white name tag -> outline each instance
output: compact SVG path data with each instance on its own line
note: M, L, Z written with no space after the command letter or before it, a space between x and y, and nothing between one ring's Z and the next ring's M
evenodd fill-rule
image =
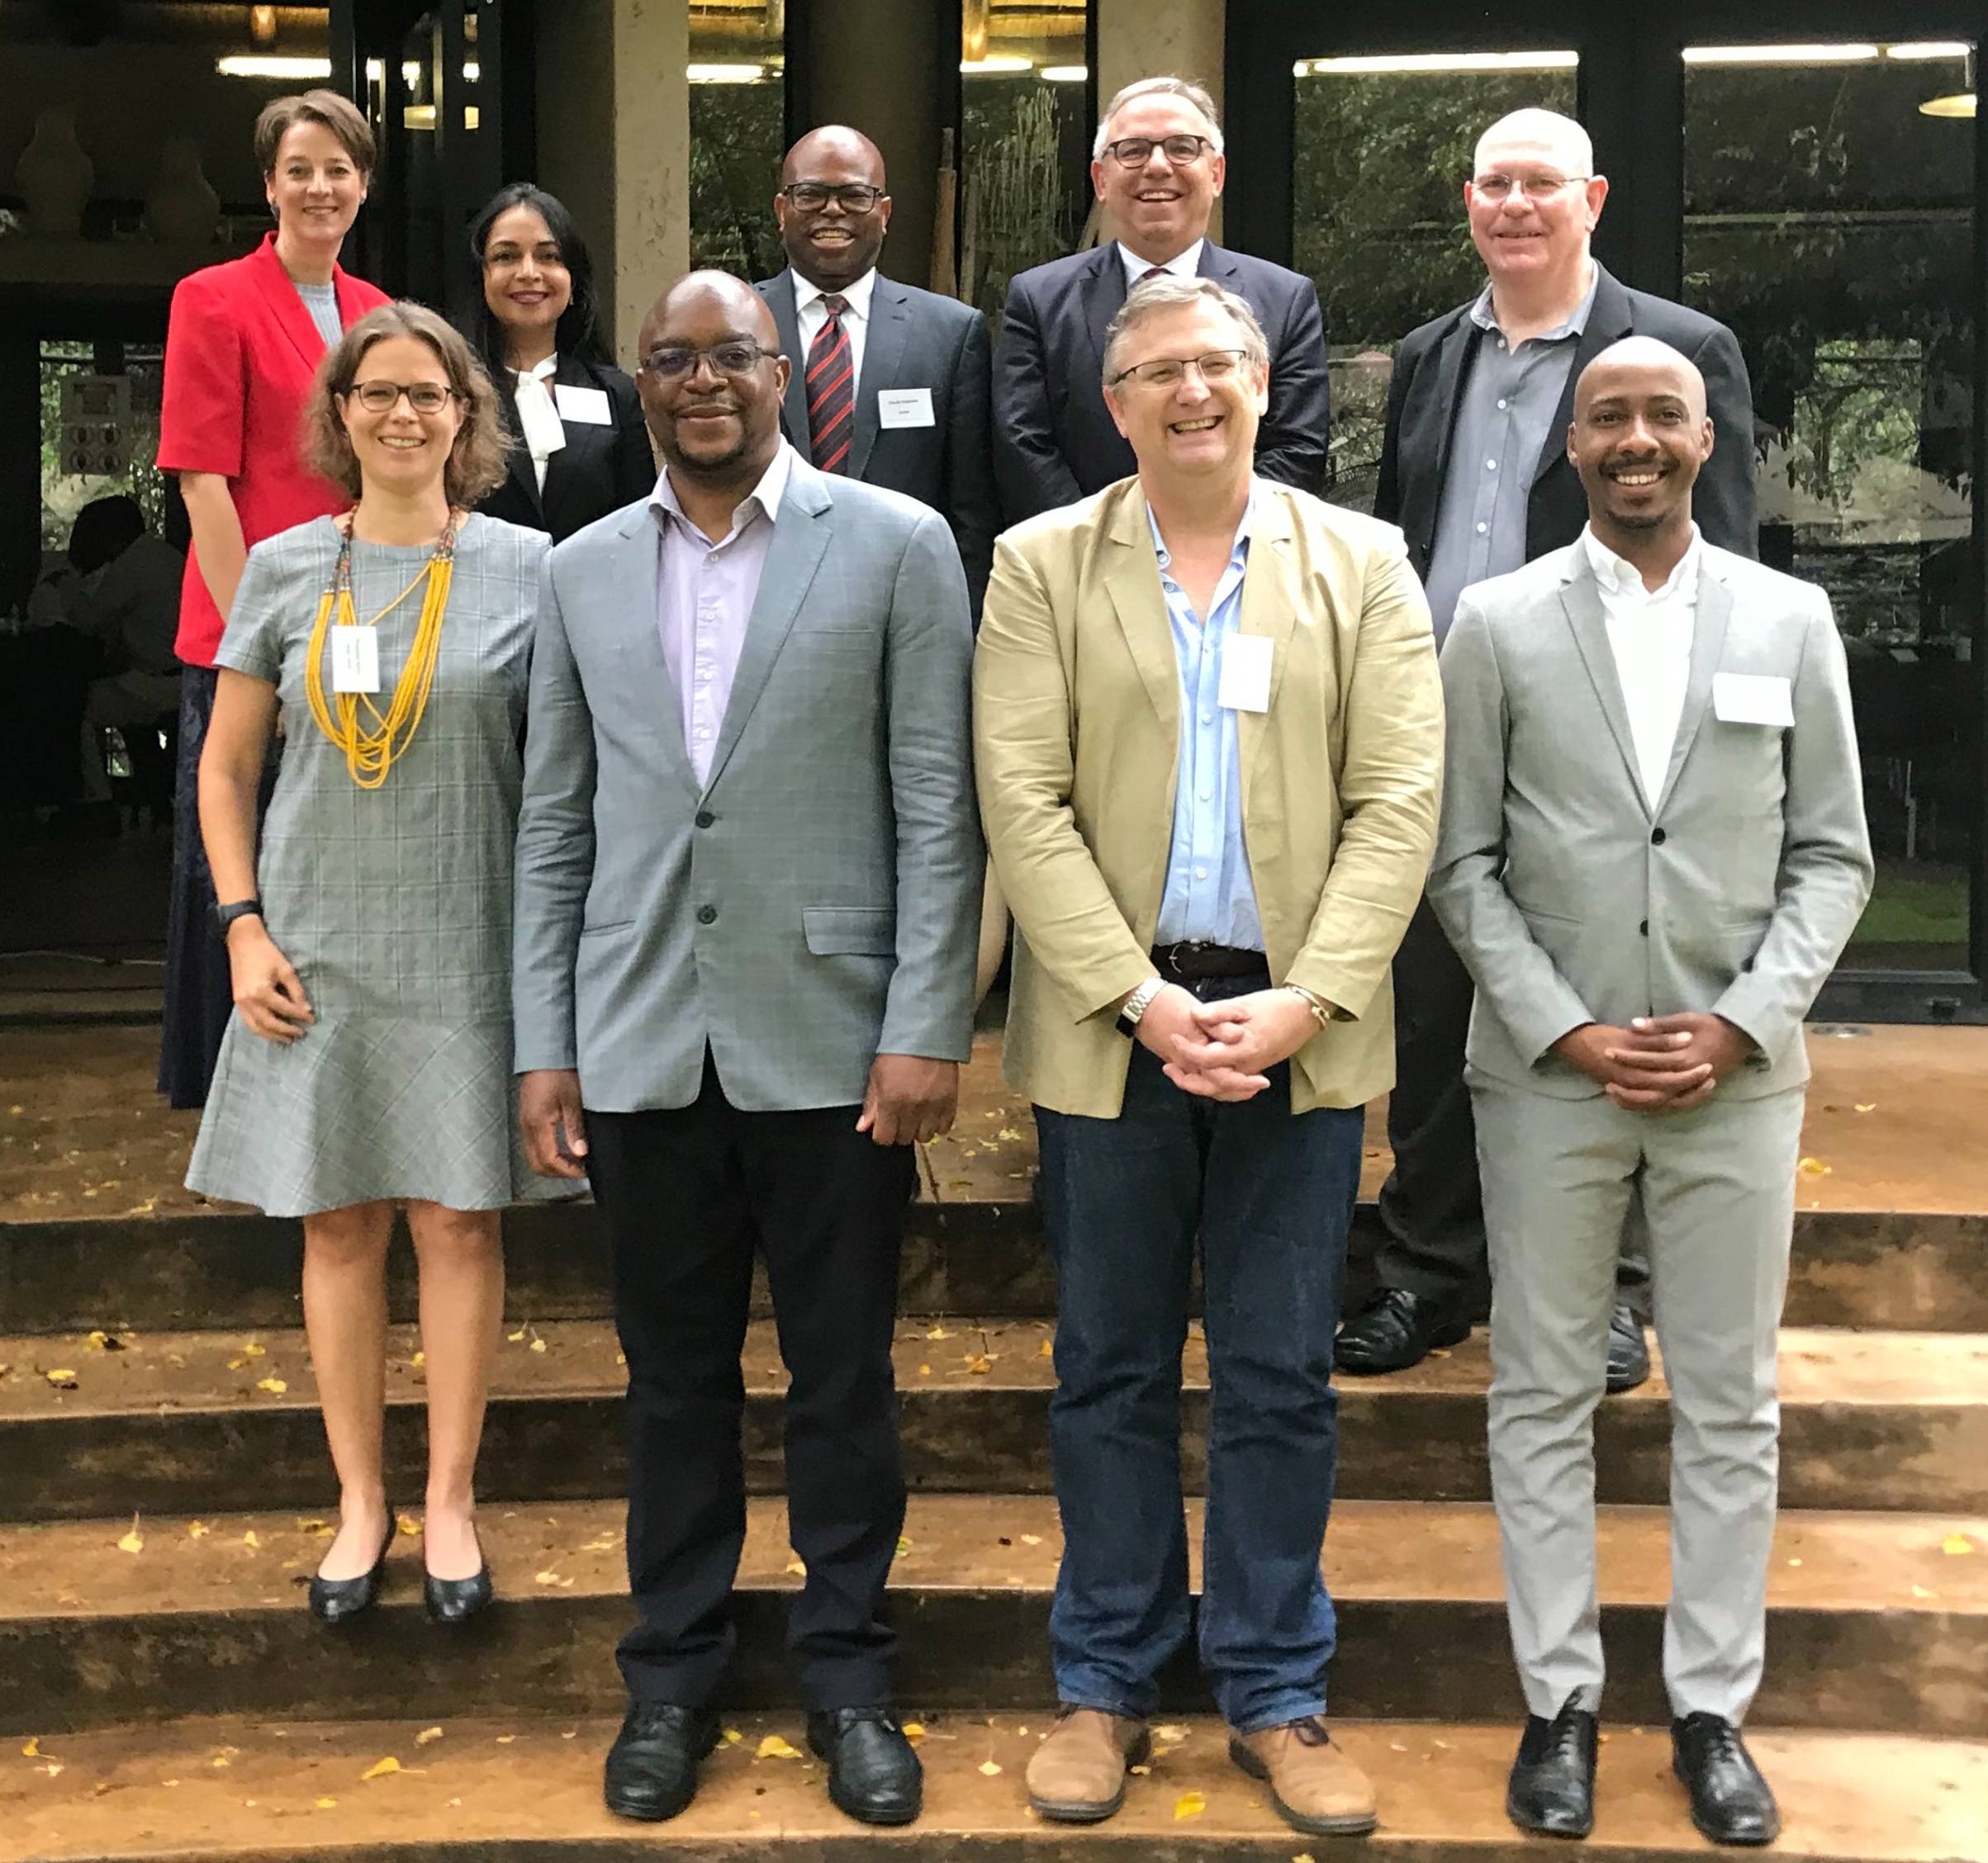
M932 427L935 423L931 391L924 388L879 391L878 398L878 417L880 429Z
M612 425L612 415L610 398L604 390L555 383L554 394L557 410L562 420L576 424Z
M377 638L372 626L335 626L330 634L334 692L339 694L377 694L380 690Z
M1223 708L1261 713L1268 710L1274 644L1269 638L1233 633L1222 642L1217 702Z
M1713 699L1715 717L1721 722L1786 728L1793 727L1791 680L1778 676L1748 675L1721 671L1714 674Z

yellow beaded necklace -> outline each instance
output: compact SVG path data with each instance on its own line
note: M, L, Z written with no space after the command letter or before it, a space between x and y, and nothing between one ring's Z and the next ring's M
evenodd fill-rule
M406 751L425 713L436 667L443 620L453 577L453 562L459 515L453 510L426 566L394 600L363 624L377 627L425 581L426 590L415 637L386 713L382 715L368 694L325 693L323 669L330 626L358 626L351 589L351 519L340 522L341 545L332 586L322 598L310 642L306 672L306 693L312 717L330 741L344 751L352 780L363 789L381 788L394 761ZM358 713L362 702L371 718L371 726L362 729Z

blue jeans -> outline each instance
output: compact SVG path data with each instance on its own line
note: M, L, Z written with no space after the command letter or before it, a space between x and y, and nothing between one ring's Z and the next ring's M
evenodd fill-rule
M1060 1289L1050 1434L1065 1545L1051 1615L1052 1656L1060 1702L1131 1716L1154 1711L1158 1670L1190 1633L1188 1560L1179 1462L1180 1376L1193 1257L1201 1253L1212 1387L1199 1648L1226 1721L1247 1733L1324 1711L1336 1617L1318 1567L1336 1477L1336 1424L1331 1361L1359 1167L1363 1119L1359 1108L1290 1113L1288 1064L1270 1070L1271 1087L1248 1102L1223 1104L1192 1097L1167 1081L1155 1057L1134 1046L1122 1116L1103 1120L1038 1109L1041 1200Z

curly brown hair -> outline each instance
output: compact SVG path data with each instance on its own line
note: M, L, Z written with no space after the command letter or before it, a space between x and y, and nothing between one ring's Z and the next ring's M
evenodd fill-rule
M425 344L440 363L464 415L445 472L445 488L452 506L471 507L505 478L508 440L497 395L486 372L459 332L436 312L411 300L400 300L377 308L349 327L320 365L303 415L302 453L307 467L357 500L363 491L361 472L342 419L340 401L354 386L363 357L378 342L393 337L410 337Z

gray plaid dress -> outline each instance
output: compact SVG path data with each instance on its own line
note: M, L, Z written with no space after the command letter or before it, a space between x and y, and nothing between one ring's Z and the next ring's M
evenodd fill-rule
M250 552L216 663L275 685L285 720L284 751L259 850L259 887L271 936L297 970L316 1019L294 1045L276 1045L230 1018L186 1180L195 1192L296 1216L378 1199L420 1198L465 1211L505 1206L526 1177L515 1149L510 993L513 841L521 792L520 741L539 572L550 539L542 533L472 514L460 530L434 680L419 730L378 790L361 790L311 716L304 685L306 652L320 600L334 574L339 541L333 520L320 518L259 543ZM353 609L363 621L386 606L424 567L425 548L353 544ZM412 645L425 590L419 588L378 626L382 712Z

